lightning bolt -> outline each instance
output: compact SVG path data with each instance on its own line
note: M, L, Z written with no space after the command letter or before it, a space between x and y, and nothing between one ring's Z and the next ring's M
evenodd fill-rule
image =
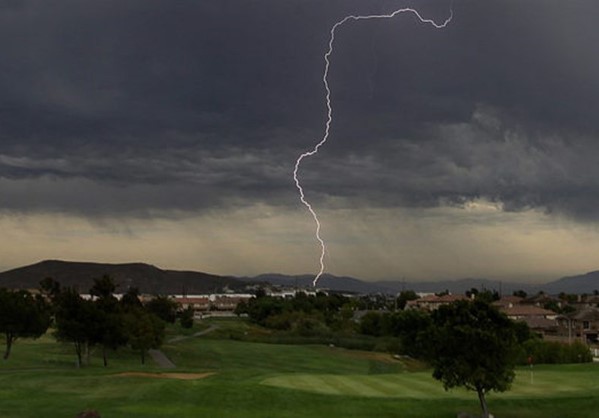
M444 28L450 23L453 18L453 1L451 2L449 16L443 23L436 23L433 19L424 18L417 10L410 8L404 8L398 9L389 14L355 15L349 15L334 24L330 31L330 36L328 44L328 49L324 56L325 66L322 79L326 93L325 100L326 100L327 116L324 133L322 139L310 150L299 155L294 166L293 177L297 189L298 189L301 202L304 204L312 216L316 225L316 231L315 235L321 249L319 261L320 268L312 283L314 288L325 269L324 259L326 251L326 246L324 241L321 236L321 224L317 215L313 207L306 198L305 194L298 177L298 172L302 161L306 158L317 154L319 150L328 140L333 119L333 110L331 102L331 92L329 81L330 58L334 49L335 37L337 29L346 23L350 21L372 20L379 19L391 19L403 13L412 13L422 24L429 24L438 29Z

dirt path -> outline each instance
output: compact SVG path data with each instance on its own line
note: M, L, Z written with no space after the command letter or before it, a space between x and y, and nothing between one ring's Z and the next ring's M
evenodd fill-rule
M154 361L159 367L167 369L173 369L177 367L162 351L154 349L147 351ZM211 332L217 329L219 327L216 325L211 325L210 327L204 330L195 333L189 336L179 336L169 339L166 343L172 343L181 341L193 338L202 336Z

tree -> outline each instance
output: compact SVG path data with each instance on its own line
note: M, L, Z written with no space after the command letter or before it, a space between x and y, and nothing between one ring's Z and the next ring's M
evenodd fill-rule
M142 308L142 304L140 300L140 296L138 288L134 287L130 287L123 295L120 301L121 308L126 311L137 308Z
M40 281L40 289L41 293L49 299L54 300L59 293L60 295L61 289L61 284L57 281L50 277L47 277Z
M175 301L171 299L166 296L161 296L159 295L150 301L145 305L147 310L155 315L159 318L168 323L175 323L177 314L178 305Z
M513 292L513 296L521 297L522 298L526 298L528 293L523 290L516 290Z
M89 345L93 343L98 332L97 327L101 320L101 313L91 300L83 300L75 289L69 288L62 291L56 299L55 313L56 327L55 336L58 341L73 342L77 357L77 364L79 368L82 364L82 356L84 351L88 351Z
M376 312L371 311L366 313L360 320L359 327L360 333L367 335L376 336L382 336L384 332L384 324L383 314Z
M399 296L396 300L398 309L403 310L405 307L408 301L415 300L419 298L419 296L412 290L406 290L400 292Z
M98 310L98 315L97 322L93 328L95 332L91 337L90 342L93 344L100 344L102 347L103 363L105 367L108 365L107 354L108 349L116 350L118 347L126 344L127 340L123 324L121 306L116 298L113 294L116 289L116 285L110 276L106 275L99 279L94 279L94 284L90 290L90 294L96 297L94 304Z
M181 326L188 329L192 328L194 323L194 312L193 308L190 306L180 312L180 318L179 318Z
M429 328L431 323L431 318L429 313L425 311L411 309L395 313L389 317L389 333L395 337L399 337L401 344L401 353L414 357L420 357L424 351L423 340L421 334Z
M465 296L470 299L474 299L478 294L479 293L478 289L473 287L469 290L465 292Z
M431 314L432 324L424 335L426 349L424 353L434 368L433 376L442 382L446 390L459 385L477 392L484 418L489 418L489 413L485 396L490 391L505 391L509 388L514 378L514 370L518 344L516 333L513 322L491 305L481 301L459 301L448 305L442 306Z
M498 292L494 290L492 291L487 289L483 289L483 290L479 292L475 295L475 299L489 304L500 299L500 296Z
M129 344L133 350L139 350L142 365L145 364L145 358L148 350L154 348L159 348L164 339L165 333L165 325L163 321L153 314L148 312L143 308L133 309L126 314L125 313L124 322Z
M50 324L51 319L49 306L41 296L34 296L26 290L12 291L4 288L0 288L0 332L5 335L6 349L3 357L6 361L10 355L13 343L19 338L38 338L46 332Z
M100 278L94 279L94 284L90 290L90 294L101 300L108 300L112 298L117 286L114 281L110 276L105 274Z

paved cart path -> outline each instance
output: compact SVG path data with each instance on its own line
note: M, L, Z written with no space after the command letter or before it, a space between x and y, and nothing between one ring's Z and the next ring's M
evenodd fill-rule
M217 329L219 327L216 325L210 325L210 327L204 330L200 331L188 336L181 335L172 338L167 341L168 343L172 343L182 341L184 340L202 336L207 334Z
M162 351L154 349L152 349L148 351L150 355L156 364L161 367L171 369L176 368L176 366Z

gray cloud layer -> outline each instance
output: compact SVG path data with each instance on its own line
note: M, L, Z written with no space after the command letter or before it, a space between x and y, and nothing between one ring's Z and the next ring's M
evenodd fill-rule
M9 211L58 211L100 215L168 213L173 210L198 211L259 202L296 206L298 202L290 175L296 156L319 141L325 117L321 77L329 27L346 14L384 12L411 3L436 20L446 18L449 2L437 1L251 1L107 1L99 2L15 0L0 3L0 206ZM409 14L392 20L353 23L339 30L331 74L335 115L332 136L318 157L307 160L300 171L309 197L321 205L427 207L484 198L503 204L505 210L541 209L585 220L597 220L599 169L594 161L599 152L599 32L593 19L599 14L597 1L470 1L456 1L454 22L441 32L419 24Z

